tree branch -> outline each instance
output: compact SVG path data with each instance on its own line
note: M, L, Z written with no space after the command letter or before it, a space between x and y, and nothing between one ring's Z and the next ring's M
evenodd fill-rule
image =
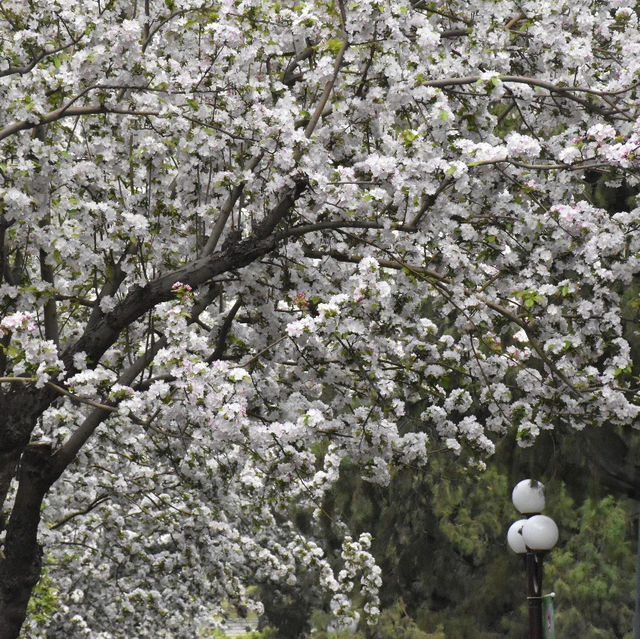
M314 52L314 47L307 47L293 58L286 68L282 76L281 82L290 88L301 76L300 74L294 74L294 73L300 62L311 57Z
M134 110L118 107L111 107L101 104L95 104L86 106L72 107L62 107L41 116L37 121L27 120L18 121L8 125L0 130L0 141L21 131L31 129L41 125L50 123L66 117L72 117L85 115L108 114L112 114L136 116L155 116L159 115L159 111L153 110Z
M45 49L29 63L23 66L11 67L11 66L0 72L0 77L5 77L11 75L18 74L23 75L30 72L37 64L47 57L74 46L84 37L84 33L78 37L63 45L52 49Z
M222 206L209 238L203 249L203 255L208 255L214 252L217 246L225 227L229 217L235 205L243 191L247 180L243 180L234 187ZM252 159L247 167L249 171L253 171L259 163L264 155L262 151Z
M423 197L422 205L411 222L407 225L409 229L416 230L423 216L435 203L438 197L453 181L452 176L447 176L441 183L433 194L427 195Z
M238 298L228 313L219 329L216 340L216 344L213 352L208 359L208 362L212 362L221 358L225 350L226 342L228 336L235 317L242 304L242 300Z
M110 405L102 404L86 397L78 395L53 382L47 381L45 385L55 390L60 394L70 398L72 401L113 412L117 411L117 408ZM28 377L15 376L11 377L0 377L0 383L11 383L34 384L38 381L36 377Z
M324 91L311 119L305 130L305 137L310 138L323 112L332 90L343 62L344 54L349 45L345 35L345 39L335 59L332 77L326 83Z
M59 344L59 330L57 312L57 308L55 296L50 295L44 304L44 318L45 338L52 341L57 345ZM40 268L42 279L53 287L54 285L54 277L53 268L47 262L47 253L42 249L40 249Z
M73 460L81 448L105 419L118 409L114 404L99 405L88 415L84 421L69 437L65 442L55 453L52 460L53 483ZM157 353L164 345L164 341L160 340L141 356L127 369L118 378L117 383L126 386L130 386L138 375L149 365Z
M603 114L610 114L608 111L583 98L579 97L573 94L577 92L601 97L606 96L620 95L632 91L638 83L635 83L626 88L615 91L604 91L583 87L576 86L572 87L568 86L559 86L551 82L534 78L522 76L516 76L502 75L497 77L504 83L509 83L524 84L545 89L552 94L559 94L564 97L577 103L589 110L593 110ZM483 78L479 75L473 76L465 76L457 78L445 78L437 80L424 81L422 85L437 88L446 88L454 86L474 84Z
M137 245L133 242L129 241L125 249L117 263L111 262L111 276L105 282L102 288L98 294L95 303L92 304L92 312L89 319L89 323L94 323L104 314L100 307L100 303L106 296L114 296L127 275L122 267L128 255L134 251Z
M95 499L85 508L79 511L70 514L54 524L50 526L50 529L54 530L59 528L73 519L79 516L87 514L99 505L105 501L111 498L111 494L105 493L99 496Z

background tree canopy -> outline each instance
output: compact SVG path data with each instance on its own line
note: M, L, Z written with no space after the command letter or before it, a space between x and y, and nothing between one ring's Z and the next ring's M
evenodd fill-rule
M621 0L447 1L376 0L292 2L264 0L6 0L0 9L0 639L28 636L194 637L234 607L260 612L289 597L325 611L337 626L377 621L383 600L386 623L411 626L423 594L437 623L439 609L474 605L468 587L476 566L488 561L486 578L498 584L507 571L488 543L503 505L478 512L483 486L505 494L504 472L458 483L458 469L483 468L496 450L565 440L576 442L575 464L581 455L621 494L638 493L630 430L638 422L637 293L640 239L636 206L640 29L635 9ZM627 537L619 504L597 495L588 501L568 487L557 508L574 501L587 548L590 526L609 525L602 552ZM563 563L596 561L569 542L554 560L568 591L588 574L561 569ZM604 572L577 592L586 603L617 576ZM372 550L405 598L394 605ZM506 608L498 620L487 616L487 633L508 630L512 618ZM400 554L386 558L367 531L373 527ZM341 494L340 475L362 498L355 506ZM393 510L375 491L392 480ZM420 482L427 482L425 509L414 506ZM444 580L440 586L421 571L426 561ZM593 621L567 615L567 629ZM622 628L627 614L622 606L615 621Z

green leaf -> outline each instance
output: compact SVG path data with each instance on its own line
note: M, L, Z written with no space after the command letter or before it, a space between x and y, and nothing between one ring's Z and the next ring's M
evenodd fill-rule
M343 41L339 39L335 38L331 38L325 43L327 48L331 53L336 54L342 49L343 45Z
M404 129L401 133L405 146L406 147L410 146L415 138L417 138L419 134L411 129Z

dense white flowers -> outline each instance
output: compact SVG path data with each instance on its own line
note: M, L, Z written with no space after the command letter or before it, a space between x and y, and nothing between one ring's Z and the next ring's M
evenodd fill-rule
M607 189L637 189L640 113L630 88L638 76L640 29L631 2L564 3L561 19L542 2L485 4L464 0L444 15L385 0L346 4L346 26L330 3L219 2L214 15L194 0L177 0L123 13L102 2L69 0L53 12L50 1L11 2L0 22L3 45L1 210L0 355L3 401L20 397L21 442L50 443L56 454L89 437L46 497L39 534L56 604L47 618L28 620L25 635L105 638L114 636L193 637L220 623L225 601L262 609L250 592L311 581L330 604L336 628L348 628L379 613L380 575L366 535L355 540L338 520L334 532L345 540L341 556L327 556L321 541L323 500L348 460L367 479L385 485L398 465L423 466L434 449L480 468L500 438L515 431L520 446L531 445L546 428L636 427L640 408L633 376L633 290L640 273L639 210L633 197L609 206L585 187L596 175ZM310 517L306 536L285 516L294 508ZM455 16L474 16L473 34ZM14 440L0 419L0 442Z
M18 312L13 314L4 316L0 322L0 327L5 334L10 332L21 331L25 331L32 333L36 331L36 326L33 315L27 312Z
M317 322L311 316L307 316L288 324L286 330L288 335L292 337L299 337L306 333L314 333L317 326Z
M506 140L507 144L506 146L508 155L513 156L524 156L537 157L541 151L540 143L532 137L526 135L522 135L518 133L512 132L507 135Z

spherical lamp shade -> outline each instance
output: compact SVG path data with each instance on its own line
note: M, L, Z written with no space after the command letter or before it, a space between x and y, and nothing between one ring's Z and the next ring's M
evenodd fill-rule
M525 521L522 530L522 536L527 547L533 550L549 550L554 547L558 540L559 535L557 526L553 519L544 515L534 515Z
M519 482L513 490L512 495L513 504L520 513L525 514L539 513L543 510L545 505L544 488L543 484L535 480L526 479Z
M523 526L527 521L526 519L522 519L513 523L510 527L507 534L507 541L509 546L515 553L520 554L526 553L527 549L522 533Z

